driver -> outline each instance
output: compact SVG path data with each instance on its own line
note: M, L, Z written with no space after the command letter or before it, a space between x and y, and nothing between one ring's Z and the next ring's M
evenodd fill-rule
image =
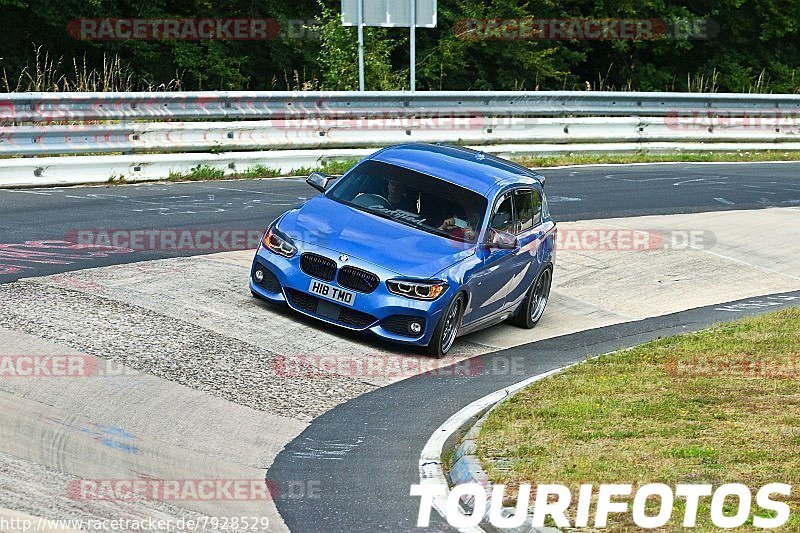
M417 213L416 203L409 193L408 188L402 183L393 179L389 179L387 182L387 192L386 199L388 200L391 209L397 209L413 213Z

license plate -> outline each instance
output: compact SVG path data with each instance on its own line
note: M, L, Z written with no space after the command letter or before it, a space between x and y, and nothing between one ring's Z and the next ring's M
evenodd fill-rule
M352 306L356 296L354 292L349 291L318 281L312 280L308 289L310 293L350 306Z

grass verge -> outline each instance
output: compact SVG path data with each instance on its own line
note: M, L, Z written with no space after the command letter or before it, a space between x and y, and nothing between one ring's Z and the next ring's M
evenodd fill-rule
M793 493L788 502L793 512L784 530L800 531L800 497L797 493L800 475L800 307L790 309L719 326L704 331L657 340L634 349L594 359L524 389L494 410L483 424L478 440L478 454L492 482L510 485L553 483L569 485L575 495L581 483L622 483L664 483L673 487L679 483L743 483L754 489L775 481L793 485ZM703 498L698 511L698 531L714 530L709 518L710 498ZM685 500L676 497L670 529L679 529L682 521ZM629 515L612 515L611 530L635 529ZM754 497L752 512L771 517L756 506Z
M559 156L525 157L512 158L513 160L529 168L542 168L571 165L648 163L661 162L747 162L770 161L800 161L800 152L762 151L756 152L705 153L681 153L660 155L644 154L617 155L587 154L576 154ZM346 158L327 162L315 167L301 167L285 172L263 165L256 165L236 173L227 173L222 169L204 165L200 165L187 172L171 172L165 181L209 181L227 179L251 179L293 176L305 176L315 171L337 175L341 175L357 162L360 158ZM117 184L128 183L124 176L113 176L108 179L108 184Z
M664 162L749 162L772 161L800 161L800 151L781 151L773 150L769 151L704 152L686 152L657 155L644 153L634 154L573 154L558 156L526 157L513 158L516 162L530 168L541 168L572 165L649 163Z
M256 165L248 168L242 172L228 173L223 169L204 165L200 165L186 172L171 172L165 180L170 182L187 181L209 181L227 179L254 179L287 176L306 176L312 172L317 171L333 174L342 174L357 162L358 158L347 158L347 159L327 161L317 167L301 167L294 169L287 173L264 165ZM120 183L124 181L115 176L109 179L109 183Z

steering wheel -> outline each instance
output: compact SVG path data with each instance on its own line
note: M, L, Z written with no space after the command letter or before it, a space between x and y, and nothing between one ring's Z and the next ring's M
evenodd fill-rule
M378 194L370 193L358 193L352 201L352 203L364 207L376 207L388 209L392 209L391 203L384 197Z

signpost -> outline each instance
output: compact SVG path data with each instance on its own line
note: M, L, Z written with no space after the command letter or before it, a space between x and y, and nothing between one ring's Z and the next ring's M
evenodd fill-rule
M415 27L436 28L437 0L342 0L342 21L344 26L358 26L359 74L359 90L364 91L363 26L388 27L410 27L410 90L415 92L416 74L415 64L416 52Z

